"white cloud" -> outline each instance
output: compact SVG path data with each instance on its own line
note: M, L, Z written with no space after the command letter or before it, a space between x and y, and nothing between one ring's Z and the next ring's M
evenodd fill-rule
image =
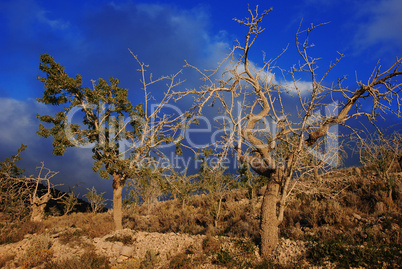
M297 94L299 91L302 96L304 96L311 92L313 87L311 82L303 81L299 81L301 80L294 82L285 82L281 83L282 88L283 87L292 94Z
M156 76L174 73L183 66L185 59L202 69L215 67L226 55L230 46L226 41L226 32L211 32L209 14L202 8L198 7L191 10L184 10L167 5L145 4L137 4L131 1L122 4L118 2L98 5L92 9L91 4L79 6L76 10L66 9L62 13L55 10L49 10L43 4L32 0L9 1L7 5L0 3L0 15L7 13L8 25L16 35L10 44L24 44L24 49L29 48L29 58L37 64L40 53L48 52L66 67L66 71L72 74L78 73L82 74L84 83L93 78L113 76L119 78L122 82L123 86L134 90L138 87L137 66L127 50L129 48L150 66L149 70ZM98 177L92 171L91 149L68 149L64 157L56 157L52 155L52 138L43 139L37 135L39 120L35 118L35 114L49 114L52 108L37 103L33 100L21 101L9 98L0 98L0 157L3 158L15 153L21 143L27 144L28 148L24 153L24 164L36 167L42 161L52 170L60 171L60 175L71 185L78 181L87 181L87 178ZM35 95L41 92L34 83L32 88L20 89L21 93L25 91ZM196 84L199 76L187 77L188 83ZM11 46L11 52L19 55L20 51ZM35 74L29 73L29 78L36 78ZM12 88L5 88L6 91L12 92ZM22 93L19 98L23 98Z
M286 91L291 94L297 94L299 91L302 96L308 95L312 88L312 83L307 81L299 80L295 82L291 81L287 81L283 79L278 80L276 74L269 70L262 70L261 72L261 68L254 63L250 61L250 70L255 77L259 71L259 79L262 85L268 85L271 83L274 85L280 85L283 89L285 93ZM235 69L238 74L244 71L244 65L240 65ZM227 73L226 78L227 79L230 74Z
M141 12L147 14L150 18L155 19L157 19L158 15L163 12L164 12L164 7L161 5L156 4L152 4L146 3L148 4L142 3L144 4L140 4L136 5L137 9ZM115 7L118 5L112 5ZM118 9L120 9L119 7Z
M37 127L37 121L35 118L35 111L39 112L38 109L40 105L36 103L32 100L26 102L8 98L0 98L0 125L2 130L0 133L0 141L9 145L12 144L25 143L32 140L32 132L34 135Z
M11 1L0 3L0 8L2 12L3 10L5 16L9 19L11 23L9 25L14 28L24 32L24 34L34 31L34 32L38 31L38 25L34 24L37 22L50 26L54 30L65 30L69 26L69 22L65 21L61 19L50 19L48 15L52 14L46 10L46 8L41 7L37 1L33 0L14 0L16 1Z
M48 25L53 29L56 30L64 30L68 28L70 24L69 22L66 22L60 19L49 19L47 16L48 12L44 10L39 10L36 15L39 21Z
M0 161L3 161L5 157L9 157L16 153L21 144L28 145L27 149L22 154L22 160L17 164L22 168L26 169L26 175L36 175L38 171L36 169L42 161L51 170L60 172L54 180L54 183L63 183L66 185L59 188L65 191L76 184L86 187L102 183L102 192L106 187L111 188L110 182L104 181L99 181L99 176L92 171L93 162L91 149L68 149L64 156L54 156L52 153L52 137L45 139L40 137L36 134L39 124L39 120L35 118L35 114L51 114L50 108L33 100L22 101L9 98L0 98ZM77 191L82 193L82 189Z
M401 52L402 44L402 32L400 28L402 24L402 1L398 0L383 0L381 1L373 1L366 3L362 9L359 12L360 17L365 21L359 25L357 30L356 41L358 45L364 48L370 45L381 44L383 49L397 49Z

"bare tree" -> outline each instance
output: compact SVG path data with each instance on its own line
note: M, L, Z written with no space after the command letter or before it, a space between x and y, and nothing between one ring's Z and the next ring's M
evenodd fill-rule
M17 154L13 155L9 158L8 157L2 162L0 162L0 211L5 214L4 219L9 219L12 221L16 219L22 219L26 217L29 213L28 201L30 190L26 188L25 181L26 183L26 179L23 175L24 170L17 166L17 162L22 159L20 154L26 149L26 145L22 145L18 150Z
M220 109L225 117L218 118L221 125L221 139L213 145L220 148L215 152L221 156L228 156L228 152L232 151L236 153L239 162L248 164L257 173L267 178L267 186L264 196L261 212L261 255L267 259L279 241L279 224L283 221L287 198L291 189L291 181L300 175L300 171L305 171L305 160L309 153L311 159L326 160L325 153L332 154L337 148L336 143L331 143L328 136L332 133L330 128L339 125L347 126L346 122L353 117L364 116L372 123L379 112L400 112L399 102L395 111L390 103L393 98L399 100L400 85L394 80L401 75L400 67L402 59L397 58L394 64L383 72L378 64L366 84L357 80L357 88L351 89L342 86L343 79L339 79L338 83L329 87L325 80L330 71L337 65L343 56L342 54L322 73L318 73L317 59L309 56L309 48L314 46L310 41L311 32L317 27L313 25L305 31L299 29L296 35L296 46L301 59L300 63L292 67L289 73L291 78L287 80L284 70L274 67L277 58L263 61L262 68L252 63L249 58L251 48L264 29L260 26L263 19L271 10L258 14L258 6L254 11L249 9L250 17L243 20L234 19L248 29L244 41L235 45L225 61L210 73L189 65L199 71L206 83L203 87L176 93L178 98L190 95L196 95L194 109L201 115L207 105L214 105ZM359 109L358 101L363 101L373 106L370 113ZM300 72L309 74L309 81L303 83L298 78ZM226 68L221 79L214 79L222 67ZM283 81L278 81L274 73L277 69L283 76ZM330 163L326 165L336 165L336 159ZM334 103L334 98L339 98L342 100ZM319 110L323 113L314 113Z
M88 201L90 204L92 213L96 213L106 206L107 199L102 196L106 193L105 192L97 193L97 192L94 186L91 189L87 188L88 191L84 196Z
M129 193L130 193L131 199L140 201L140 198L147 207L148 214L150 214L158 199L163 194L162 187L162 171L159 169L143 168L140 170L139 168L136 178L129 179L127 184Z
M219 221L222 213L222 202L229 190L233 189L234 183L234 178L229 174L224 174L225 170L221 167L215 165L211 166L207 165L205 161L202 166L198 175L200 178L200 185L201 189L205 190L211 197L213 199L210 212L214 219L214 227L218 228Z
M199 182L197 179L197 174L187 175L187 168L183 172L179 172L174 169L170 169L169 173L164 174L164 178L165 178L167 183L165 188L167 192L169 192L173 199L178 199L182 204L182 209L184 209L187 200L193 193L199 189Z
M76 206L81 204L78 200L79 194L77 195L74 194L73 190L70 189L67 193L61 200L59 203L63 205L64 215L68 215L69 213L73 211Z
M50 180L59 173L50 170L44 167L44 162L40 167L36 167L39 171L38 176L27 177L23 175L24 170L20 168L16 165L16 162L22 159L20 155L26 149L26 145L21 145L16 155L12 155L11 157L0 163L0 207L1 211L8 214L12 219L19 218L23 218L28 215L30 208L30 221L42 221L45 215L45 208L50 200L58 200L63 198L65 194L55 197L52 194L56 185L52 184ZM46 187L43 183L47 185Z
M395 172L401 172L402 152L402 136L400 132L395 132L389 135L385 135L381 133L372 134L367 131L367 137L358 140L357 144L360 155L360 161L365 167L373 169L379 178L384 181L388 190L388 196L391 202L392 198L392 191L396 176L395 177Z
M54 176L58 174L58 172L51 171L50 169L44 167L43 161L41 166L37 168L39 172L37 177L32 177L28 178L25 182L28 189L30 188L29 184L34 183L34 187L32 191L29 195L29 199L31 206L31 221L39 222L43 220L45 215L45 208L50 200L58 200L63 198L66 193L58 197L53 197L52 192L55 186L50 181ZM40 188L40 184L44 184L41 182L45 182L47 186L46 192L42 193Z

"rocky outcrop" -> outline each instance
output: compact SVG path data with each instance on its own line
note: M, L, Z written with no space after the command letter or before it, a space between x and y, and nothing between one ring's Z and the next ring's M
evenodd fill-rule
M166 268L172 258L176 255L187 252L198 254L203 252L203 241L208 237L204 235L194 235L170 233L153 233L138 231L127 229L115 231L103 237L89 238L82 234L82 230L78 228L63 228L49 229L46 233L38 235L34 234L28 234L22 241L12 244L0 245L0 255L6 254L14 258L7 263L6 268L20 268L27 258L27 254L33 248L48 248L52 261L59 261L70 259L75 256L80 257L86 250L90 249L99 255L107 258L112 266L118 268L125 267L132 262L140 262L150 255L157 257L157 264L156 268ZM283 264L288 264L296 261L299 256L305 254L305 244L301 241L292 241L288 239L283 239L274 253L274 260ZM235 244L236 240L230 238L216 237L216 240L222 243L222 250L235 253L236 249ZM208 257L199 268L223 268L212 263ZM260 260L257 247L252 253L253 259Z
M164 263L168 261L170 257L183 252L191 246L193 248L200 249L201 247L202 240L206 236L198 235L191 235L171 233L167 233L163 234L159 233L151 233L138 231L134 231L129 229L116 231L101 238L95 238L93 241L98 253L109 257L112 264L118 262L119 263L129 258L143 258L149 252L156 254L160 262ZM117 241L120 237L122 240L130 241L129 238L133 241L127 244Z
M80 228L60 228L49 230L44 234L39 235L33 234L27 234L22 241L12 244L0 245L0 254L6 254L15 258L7 264L7 268L18 268L16 264L21 264L26 255L27 251L35 244L39 237L43 240L47 240L49 248L55 261L82 255L86 249L90 248L100 255L105 256L109 259L110 264L115 265L123 263L129 259L133 259L142 260L149 252L157 256L158 264L162 266L167 263L171 257L185 251L189 248L194 250L198 249L202 250L202 240L206 237L203 235L191 235L171 233L152 233L137 231L126 229L113 232L101 238L89 238L81 234Z

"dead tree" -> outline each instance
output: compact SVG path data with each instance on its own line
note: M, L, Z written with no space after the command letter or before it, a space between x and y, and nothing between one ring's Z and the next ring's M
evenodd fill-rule
M26 145L22 145L18 150L18 154L12 155L9 159L8 157L2 162L0 162L0 212L5 215L1 217L8 221L13 221L17 219L22 219L26 217L29 212L27 209L27 201L29 193L29 189L27 189L25 183L27 179L23 176L24 170L17 166L17 162L22 159L20 154L26 149Z
M52 195L52 189L55 187L50 181L54 176L58 174L58 172L51 171L50 169L44 167L44 163L42 161L42 165L36 168L40 170L39 171L38 176L34 178L33 177L26 179L26 185L29 189L29 184L34 183L35 185L32 191L29 195L29 199L31 207L31 221L40 222L44 219L45 215L45 209L47 205L50 200L58 200L64 197L65 193L57 198ZM46 192L42 194L39 187L42 182L45 182L47 186ZM47 171L44 175L44 170Z
M385 135L381 133L377 134L371 134L367 131L367 136L363 139L359 139L357 143L361 164L367 168L372 169L376 172L376 176L386 184L388 191L388 197L391 202L392 200L392 191L395 183L396 173L401 172L401 167L400 163L401 159L402 134L398 132L395 132L389 135Z
M395 112L389 102L398 98L401 85L394 81L402 75L400 68L402 58L397 58L394 64L383 72L378 64L366 84L358 80L356 89L350 89L342 86L341 78L335 86L328 87L324 82L328 74L339 62L344 55L340 55L321 76L317 71L317 59L309 56L308 50L313 46L310 42L310 34L317 26L312 26L304 31L298 30L296 37L297 50L301 58L301 63L293 66L289 72L289 79L284 75L282 81L278 80L274 73L276 58L264 61L262 67L258 67L249 60L249 52L257 38L264 30L260 25L263 19L271 10L258 14L258 7L253 11L249 9L250 17L243 20L234 19L248 29L245 40L236 44L226 59L211 74L187 64L200 72L205 82L203 87L176 93L179 98L189 95L196 95L194 108L200 115L208 105L216 105L223 113L224 117L218 118L221 125L221 140L215 142L219 147L218 156L228 156L228 152L233 151L237 154L238 161L249 164L255 172L267 178L267 186L264 196L261 214L261 255L267 259L279 241L279 225L283 221L287 198L291 189L291 180L298 176L296 171L302 171L305 164L302 160L307 153L320 159L328 158L317 153L322 152L334 157L333 150L326 150L325 146L336 150L337 145L319 142L331 134L331 127L339 125L347 126L347 121L354 117L366 117L372 123L378 113L387 111L398 113L400 108L398 103ZM372 105L371 112L361 111L357 105L360 100ZM304 83L299 81L298 76L300 72L309 74L309 81ZM214 79L221 68L226 68L221 79ZM283 69L278 68L278 74L284 74ZM333 98L340 98L339 102L333 102ZM317 111L327 111L328 113L314 113Z

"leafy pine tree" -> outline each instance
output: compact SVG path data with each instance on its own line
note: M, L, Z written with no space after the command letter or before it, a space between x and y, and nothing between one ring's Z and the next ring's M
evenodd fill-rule
M37 100L44 104L56 106L61 109L53 115L40 115L36 116L45 124L40 124L38 134L44 137L53 137L53 154L58 155L63 155L68 147L92 146L94 163L93 170L106 179L111 177L113 181L113 208L115 228L122 229L122 190L128 178L134 178L141 172L140 161L149 158L153 152L157 151L158 146L165 142L173 141L171 136L180 125L177 121L182 120L182 115L174 116L164 115L160 117L162 107L170 100L169 93L171 89L181 83L175 81L176 75L153 80L151 75L150 81L141 80L145 98L144 105L141 103L134 107L128 99L128 90L119 87L119 80L111 77L108 82L101 78L97 82L93 81L93 88L82 87L82 79L79 74L73 79L66 73L63 66L55 61L50 55L45 54L41 56L40 70L47 75L39 78L45 87L42 97ZM147 86L166 79L171 81L162 102L155 107L152 113L147 113L147 105L151 98L147 90ZM137 57L133 55L136 61L140 64L143 77L144 77L146 65L140 62ZM70 120L74 114L74 121ZM131 156L125 158L126 154ZM79 117L81 121L76 121Z

